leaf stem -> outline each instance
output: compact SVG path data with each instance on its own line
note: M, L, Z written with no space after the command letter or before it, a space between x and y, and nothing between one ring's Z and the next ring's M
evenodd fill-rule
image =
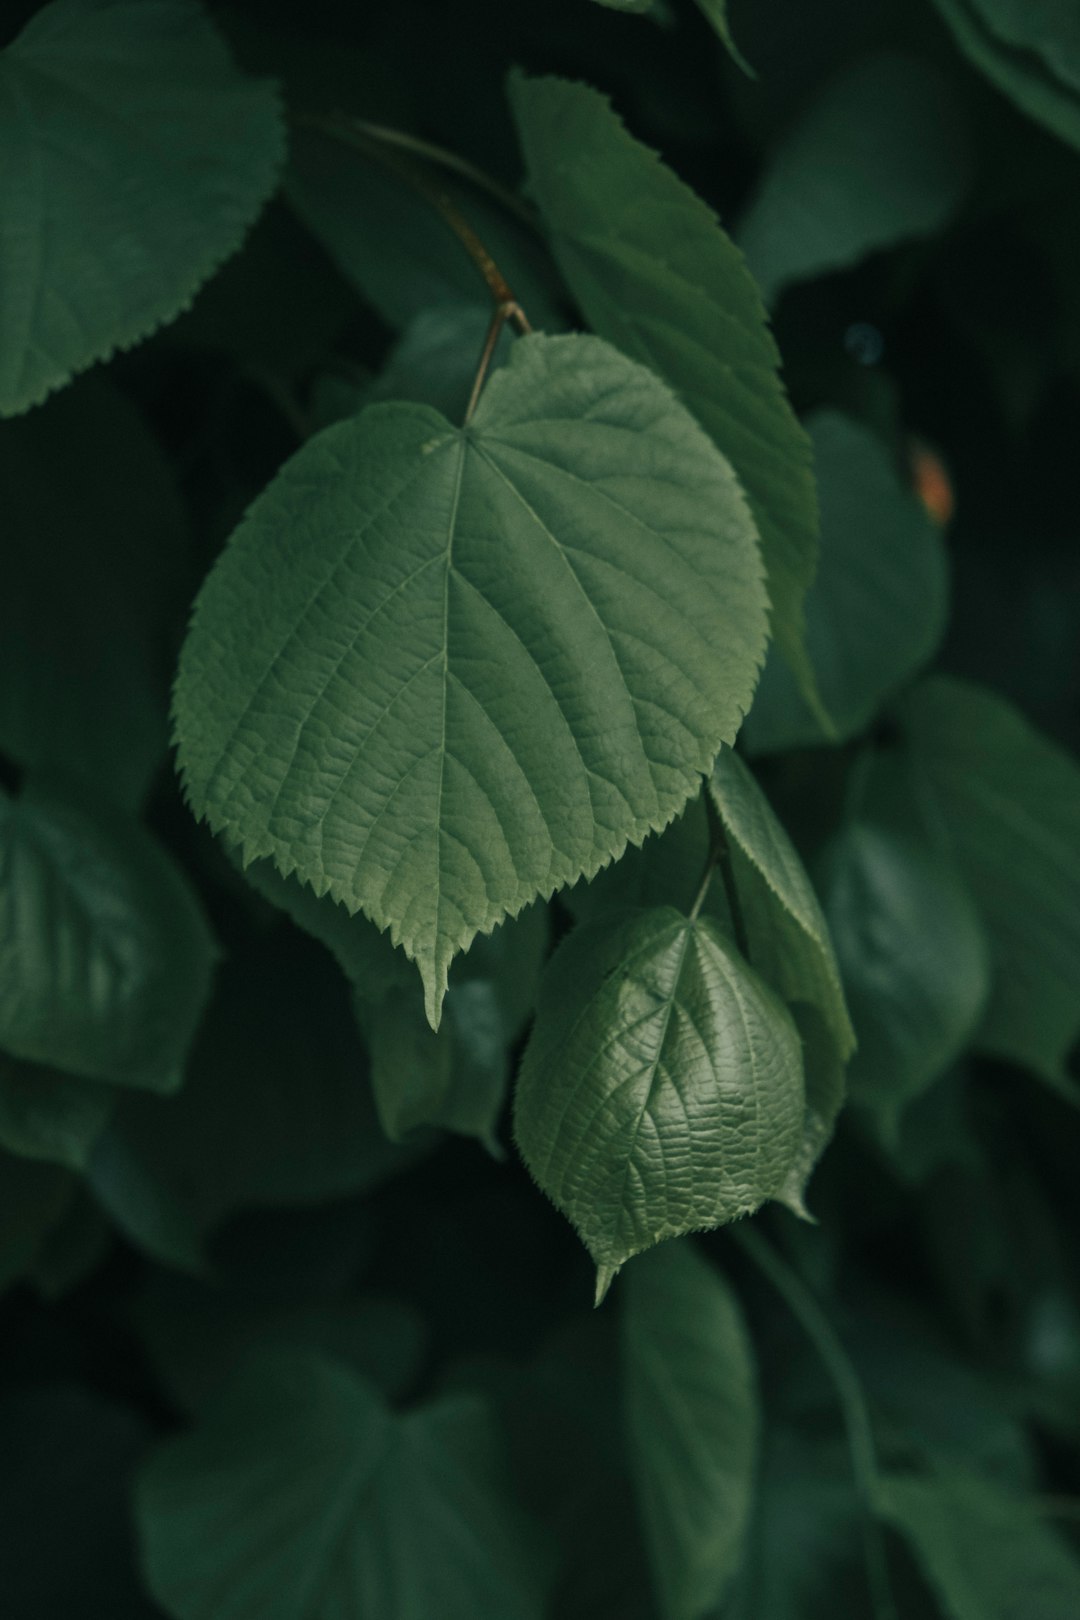
M524 200L507 187L503 186L485 171L450 150L395 128L336 113L335 118L349 124L360 134L385 145L409 153L460 177L477 189L485 192L532 231L539 234L540 228L537 218Z
M387 131L341 114L327 115L298 115L297 122L340 140L387 167L428 202L458 239L483 277L496 306L511 305L518 307L511 289L493 257L471 225L449 196L430 181L426 175L395 148L404 148L415 151L424 148L425 143L402 136L392 145L387 142Z
M885 1546L875 1510L880 1486L880 1472L868 1408L857 1373L831 1323L805 1283L753 1226L738 1226L730 1229L730 1236L739 1244L779 1293L814 1346L829 1375L837 1395L847 1435L852 1471L862 1511L862 1537L867 1579L876 1620L896 1620Z
M511 298L499 304L493 313L485 339L465 414L463 426L468 427L474 415L495 350L504 325L509 321L516 325L521 334L528 334L532 329L522 308Z

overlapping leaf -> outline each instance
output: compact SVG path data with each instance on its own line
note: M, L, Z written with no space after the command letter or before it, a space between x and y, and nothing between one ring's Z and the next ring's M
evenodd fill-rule
M603 96L580 83L518 77L512 81L512 99L532 187L547 225L558 262L587 319L597 332L651 367L676 390L729 459L747 493L760 534L768 578L774 639L808 700L814 702L814 676L803 645L803 602L817 563L817 515L809 448L777 375L779 359L756 287L739 253L709 209L650 150L631 138Z
M952 863L910 832L905 836L870 821L854 821L833 842L821 867L826 907L860 1041L849 1073L854 1096L894 1140L902 1109L945 1071L969 1042L980 1022L990 989L990 966L987 942L970 896Z
M142 827L115 812L92 813L57 795L26 792L17 800L0 794L0 1047L11 1055L91 1080L165 1091L180 1084L184 1062L207 998L215 948L199 904L179 869Z
M753 1496L757 1457L758 1404L753 1356L741 1309L722 1277L683 1244L668 1245L640 1257L627 1271L625 1307L621 1325L624 1419L629 1455L663 1620L698 1620L714 1613L740 1563Z
M993 971L992 990L978 1040L985 1048L1030 1067L1051 1082L1063 1082L1065 1058L1080 1029L1080 766L1068 754L1030 727L1010 704L969 683L939 676L918 686L897 710L919 769L931 788L935 825L943 831L970 889L989 938Z
M421 968L429 1020L437 1025L452 956L532 899L599 867L667 820L687 801L721 744L732 739L752 692L765 636L764 592L752 521L727 463L662 383L597 338L523 338L463 432L424 406L383 405L319 434L290 462L252 509L203 588L182 658L176 700L180 764L194 808L252 859L264 857L388 929Z
M754 1210L782 1187L798 1152L804 1121L804 1085L799 1038L787 1010L710 918L690 919L669 907L606 916L580 928L558 949L547 971L515 1095L515 1137L533 1177L574 1225L597 1265L599 1298L625 1260L664 1239L735 1219Z
M821 567L806 604L807 647L836 737L846 740L864 728L887 699L929 661L944 633L948 599L948 565L941 535L913 494L902 484L885 449L867 429L836 412L821 411L810 420L822 510ZM822 743L827 737L783 663L770 654L745 731L747 746L758 753Z
M968 179L967 134L944 77L920 59L902 53L882 53L858 59L830 81L774 153L738 232L738 241L767 301L772 302L787 285L856 264L867 255L906 239L933 234L948 222L964 196Z
M0 174L5 203L0 229L0 416L24 411L91 363L139 340L184 309L202 282L235 250L274 186L285 148L283 127L274 87L239 76L204 10L189 0L108 0L92 5L56 0L40 10L0 57Z
M476 1400L446 1399L398 1418L365 1381L334 1362L282 1352L266 1354L238 1373L208 1405L196 1431L166 1444L142 1471L137 1492L137 1514L149 1582L155 1595L178 1620L226 1612L235 1620L333 1620L348 1614L354 1620L432 1620L473 1620L485 1614L505 1620L539 1620L544 1612L543 1585L496 1463L488 1413Z

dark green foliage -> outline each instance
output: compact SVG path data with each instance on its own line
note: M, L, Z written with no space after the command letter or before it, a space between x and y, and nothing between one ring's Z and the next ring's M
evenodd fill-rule
M1080 23L1071 0L552 0L546 4L249 0L15 0L0 32L0 1615L20 1620L1071 1620L1080 1610L1080 766L1080 610L1075 451L1080 432Z

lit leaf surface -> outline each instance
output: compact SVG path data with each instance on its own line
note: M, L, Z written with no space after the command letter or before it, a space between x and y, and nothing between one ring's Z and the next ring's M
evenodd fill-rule
M692 921L669 907L607 916L576 930L554 955L542 985L536 1020L523 1060L515 1098L515 1137L532 1175L576 1228L597 1265L599 1298L625 1260L666 1238L730 1221L755 1209L782 1186L799 1147L805 1108L800 1040L787 1010L709 917Z
M515 345L508 365L490 379L471 427L463 432L425 406L379 405L311 439L256 503L203 587L182 658L175 700L180 764L193 807L251 859L272 856L280 870L366 914L419 964L430 1022L437 1026L452 956L535 898L596 869L672 817L742 721L765 642L765 600L752 521L727 463L662 383L598 339L527 337Z

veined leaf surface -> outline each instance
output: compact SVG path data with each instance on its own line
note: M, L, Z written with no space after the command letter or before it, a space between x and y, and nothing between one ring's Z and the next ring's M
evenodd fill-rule
M598 1267L598 1298L626 1260L666 1238L720 1224L751 1212L781 1188L799 1149L805 1106L800 1040L787 1010L710 918L690 919L669 907L605 916L576 930L555 954L543 981L534 1028L524 1056L515 1099L515 1137L533 1177L575 1226Z
M818 525L810 448L778 377L779 358L757 287L740 254L711 211L651 150L631 138L603 95L579 83L517 77L512 83L512 100L531 183L564 274L592 328L633 357L649 365L675 389L730 461L747 493L760 535L768 579L774 639L808 701L815 702L815 677L803 644L803 601L816 569Z
M536 897L592 872L677 813L741 721L753 690L766 636L765 595L753 524L728 463L653 374L594 337L528 338L516 344L508 365L490 380L471 425L462 431L426 406L383 405L327 429L298 453L254 506L204 586L182 657L175 704L181 768L194 808L251 859L265 857L389 931L421 968L430 1022L437 1026L452 956Z

